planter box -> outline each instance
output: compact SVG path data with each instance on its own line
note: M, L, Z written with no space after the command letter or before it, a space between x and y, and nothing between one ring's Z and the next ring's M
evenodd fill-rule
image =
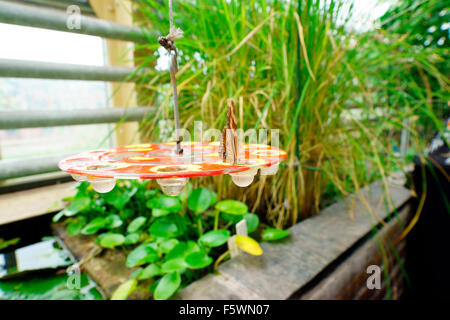
M210 274L186 287L175 295L174 299L346 299L386 298L389 294L393 299L399 297L403 289L404 283L401 271L404 255L405 241L395 241L410 218L409 204L410 192L399 184L389 183L389 194L392 200L392 209L387 209L386 192L380 183L374 183L360 192L328 207L315 216L307 219L290 228L291 236L284 241L273 243L261 243L264 255L257 257L244 254L221 264L218 269L218 274ZM104 250L102 254L94 257L84 264L84 268L100 286L109 298L119 284L127 279L133 270L125 267L126 256L123 252L116 250ZM78 260L85 258L97 247L92 237L84 236L71 237L67 235L63 226L57 223L52 229L62 239ZM367 266L373 264L388 270L389 282L381 271L382 287L377 290L369 290L365 284L370 275L366 273ZM129 299L145 299L149 297L149 292L145 291L135 291ZM386 244L387 255L385 261L381 258L379 241L382 239ZM399 259L392 253L391 243L396 248Z
M220 265L217 274L211 274L191 284L176 295L175 299L359 299L368 299L397 298L401 295L404 285L401 270L403 266L405 240L397 241L403 227L407 225L410 218L409 203L410 191L399 184L389 183L389 194L392 200L392 209L386 208L385 190L380 183L374 183L364 190L328 207L315 216L301 222L290 228L291 235L289 239L276 243L262 243L264 254L256 257L244 254ZM376 265L381 267L381 289L368 289L366 282L370 274L366 272L368 265ZM386 256L382 260L380 241L385 243ZM389 274L387 282L384 270Z
M61 238L64 243L78 261L82 261L82 269L88 273L91 277L99 286L102 290L105 297L109 299L119 285L128 280L130 276L136 268L132 269L125 266L126 258L126 253L122 251L109 249L105 251L95 243L95 236L88 236L84 235L70 236L66 233L65 227L62 223L52 224L52 229L54 234ZM135 290L128 298L137 300L148 299L151 297L149 290ZM149 280L141 283L142 288L149 285Z

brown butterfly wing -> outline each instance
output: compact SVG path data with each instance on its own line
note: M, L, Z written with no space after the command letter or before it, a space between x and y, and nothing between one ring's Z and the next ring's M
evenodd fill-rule
M227 125L223 128L221 138L219 150L219 156L222 157L223 162L234 164L238 163L237 162L238 141L237 136L237 123L233 99L229 99L228 101L226 119Z

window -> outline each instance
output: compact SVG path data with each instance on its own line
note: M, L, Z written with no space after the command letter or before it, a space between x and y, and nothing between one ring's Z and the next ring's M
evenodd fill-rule
M11 78L0 78L0 110L4 111L23 110L42 110L42 112L62 112L69 109L83 109L104 108L109 106L109 84L105 82ZM3 43L0 58L5 59L13 59L101 66L105 64L105 47L103 38L6 24L0 24L0 37ZM0 154L2 159L13 159L80 152L79 151L112 146L114 135L107 137L113 125L107 124L99 125L84 125L61 127L33 128L8 130L0 130Z

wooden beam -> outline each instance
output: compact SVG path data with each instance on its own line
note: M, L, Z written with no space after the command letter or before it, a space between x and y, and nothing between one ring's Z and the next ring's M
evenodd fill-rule
M366 270L369 265L376 265L385 268L380 252L380 239L382 239L388 256L388 271L392 272L392 277L389 277L391 288L403 282L402 276L397 274L395 268L399 266L399 262L395 257L391 249L387 244L389 240L392 243L401 236L402 230L398 222L399 219L403 225L407 225L412 215L411 207L407 205L398 213L398 219L393 219L387 223L385 227L380 230L376 237L370 239L354 252L344 261L329 275L324 278L308 291L295 296L295 299L310 300L333 300L366 299L371 295L373 295L378 291L367 289L366 282L369 275ZM406 239L403 239L396 247L397 253L403 264L404 264L405 255ZM384 272L382 272L382 280L384 284L386 281Z
M102 19L124 25L133 26L132 7L132 1L126 0L89 0L90 4L97 16ZM107 40L109 61L110 65L117 66L125 66L134 68L134 43L117 40ZM112 102L114 107L133 107L137 105L136 90L134 83L111 83L112 95ZM138 123L134 122L121 124L117 128L116 133L117 145L123 145L139 143Z

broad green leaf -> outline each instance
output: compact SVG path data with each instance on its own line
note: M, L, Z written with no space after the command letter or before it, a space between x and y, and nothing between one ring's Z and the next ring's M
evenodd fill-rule
M89 206L90 202L90 198L88 197L75 197L74 201L67 207L61 211L56 215L53 218L53 222L58 222L61 217L66 216L68 217L73 216L80 212L84 210Z
M131 221L127 228L127 232L129 233L133 233L139 230L145 223L147 219L144 217L138 217Z
M180 286L181 282L181 278L179 273L178 272L175 272L164 275L159 282L154 292L154 296L155 300L165 300L169 298L177 291Z
M125 206L131 199L132 196L136 193L138 189L136 188L127 188L129 189L121 188L115 185L114 189L107 193L103 194L103 198L105 199L106 203L113 206L118 210L122 210Z
M266 241L272 241L282 239L288 236L289 236L290 232L286 230L281 230L272 228L268 228L264 230L262 235L262 239Z
M163 273L168 273L181 270L187 268L188 266L184 259L182 258L178 258L176 259L172 259L167 261L162 264L161 268Z
M177 218L173 218L170 216L164 216L166 217L161 217L155 220L150 227L149 232L154 235L158 237L167 238L171 238L179 236L182 233L178 226L176 219Z
M161 279L162 278L159 278L157 279L150 285L149 290L151 292L154 294L154 292L159 283Z
M208 209L211 205L213 200L213 197L211 193L208 189L204 188L196 188L191 194L188 198L187 204L189 209L195 213L195 214L199 214L203 212Z
M126 219L131 218L134 214L134 210L130 208L126 208L124 209L120 212L120 216L124 219Z
M190 241L186 242L180 242L166 255L165 259L166 261L174 259L184 259L189 253L200 251L200 249L197 244L193 241Z
M214 203L215 205L218 199L218 196L216 192L210 190L211 197L211 201L210 206L214 205Z
M195 252L200 251L200 247L198 245L195 241L190 240L185 244L187 245L186 247L185 256L193 252Z
M76 196L70 196L66 197L64 197L60 200L67 202L70 202L74 201L75 197Z
M234 215L243 215L247 213L248 212L248 208L246 204L242 202L235 200L225 200L218 202L215 207L218 211Z
M192 184L189 182L188 182L181 193L178 196L178 197L181 201L185 201L191 194L193 190Z
M181 258L184 258L185 253L187 250L187 243L185 242L180 242L166 255L165 259L166 261L169 260Z
M235 224L241 221L243 216L241 215L228 214L226 213L221 212L220 214L220 218L227 222Z
M107 227L111 229L120 227L123 223L123 222L119 215L113 214L115 215L110 215L107 217L109 221Z
M90 183L86 181L82 181L84 182L80 182L76 188L77 189L77 193L75 197L78 197L89 196L90 193L94 193L94 192Z
M71 236L75 236L79 234L85 225L86 223L86 218L85 218L81 216L79 217L77 217L76 220L72 221L68 224L66 229L67 233Z
M162 273L161 269L158 265L154 264L150 264L150 265L143 269L138 278L139 280L143 280L147 279L152 278L157 275L159 275Z
M194 252L186 256L185 260L188 266L193 269L198 269L203 268L209 265L213 262L213 259L209 256L202 252Z
M180 242L176 239L171 238L173 239L163 239L163 240L159 242L159 250L162 252L167 254L169 252Z
M152 244L143 244L133 249L135 250L131 251L127 258L126 265L128 267L132 267L144 264L145 263L150 263L155 261L159 259L159 257L157 251L150 245Z
M230 231L226 230L213 230L204 234L199 238L199 242L209 247L215 247L220 246L227 242L227 241L230 236Z
M138 278L139 280L139 277L143 271L145 269L141 268L136 269L130 276L129 279L133 279Z
M257 256L262 255L263 251L259 244L253 239L247 236L240 235L236 235L235 238L235 242L238 248L252 255L256 255Z
M96 233L99 230L103 228L107 225L109 221L107 218L103 217L97 217L88 223L82 230L82 234L89 235Z
M126 300L129 295L136 289L137 285L137 279L131 279L123 283L116 289L112 295L111 300Z
M146 242L144 243L153 249L158 252L158 244L152 241L153 242Z
M61 210L61 211L54 215L52 219L52 222L56 223L57 222L64 216L64 210Z
M155 217L160 217L165 216L170 214L170 212L162 209L158 209L154 208L153 210L152 208L152 216Z
M258 228L259 222L259 216L253 213L248 213L244 215L244 219L246 220L248 234L254 231Z
M96 240L95 240L97 244L100 244L100 241L109 234L111 233L107 232L105 233L99 234L96 238Z
M169 218L174 221L175 221L178 227L179 231L179 235L181 235L185 233L188 229L188 225L191 225L191 221L188 215L181 216L180 214L174 214Z
M149 189L151 190L146 190L145 193L145 197L148 199L153 197L157 195L158 194L158 190L156 189Z
M129 245L138 243L140 239L140 234L138 233L129 233L125 238L124 244Z
M179 199L175 197L171 197L166 195L160 195L158 196L153 198L149 200L148 200L146 204L148 208L155 209L161 209L167 211L171 213L176 213L180 211L181 209L181 203Z
M2 239L4 238L0 238L0 250L4 249L12 245L14 245L20 242L21 239L19 238L14 238L7 240Z
M115 247L123 244L125 240L125 237L121 234L115 233L111 233L109 234L108 234L100 240L100 244L102 247L109 248L113 248Z

